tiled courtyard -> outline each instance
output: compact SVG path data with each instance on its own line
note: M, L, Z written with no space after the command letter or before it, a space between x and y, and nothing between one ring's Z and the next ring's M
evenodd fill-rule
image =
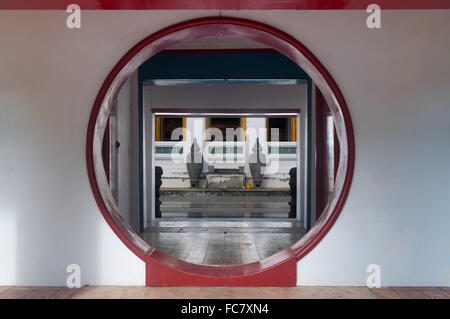
M195 220L182 221L164 220L156 222L144 232L143 237L149 245L174 257L192 263L210 265L233 265L250 263L264 259L290 246L296 242L305 234L305 230L300 223L288 221L259 221L225 220L221 221Z

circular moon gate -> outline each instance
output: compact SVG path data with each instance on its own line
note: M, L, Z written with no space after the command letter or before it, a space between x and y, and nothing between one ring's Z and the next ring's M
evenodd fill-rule
M355 154L353 129L349 112L344 97L332 77L312 53L297 40L283 32L267 25L248 20L223 17L213 17L192 20L173 25L149 36L136 45L123 56L106 78L95 100L89 120L86 147L86 155L88 175L93 194L103 216L115 233L129 249L146 263L146 284L155 286L296 286L297 262L315 247L330 229L341 212L349 192L353 175ZM122 217L111 193L107 179L101 153L104 132L111 109L123 84L140 65L155 54L179 42L200 38L207 36L229 36L246 38L273 48L293 61L307 73L323 95L333 115L340 147L340 159L335 184L335 189L330 200L315 225L300 241L278 253L261 261L243 265L231 266L211 266L192 264L179 260L149 246L130 226Z

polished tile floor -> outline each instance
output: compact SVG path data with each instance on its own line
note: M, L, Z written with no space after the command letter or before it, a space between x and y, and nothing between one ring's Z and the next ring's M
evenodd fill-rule
M209 265L234 265L250 263L264 259L290 246L301 238L307 232L299 222L285 221L255 220L236 219L216 220L192 219L176 220L170 219L155 221L142 235L143 239L152 246L174 257L191 263Z

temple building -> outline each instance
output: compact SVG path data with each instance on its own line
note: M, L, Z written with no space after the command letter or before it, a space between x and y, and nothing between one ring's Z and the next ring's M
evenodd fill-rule
M191 187L189 176L185 162L174 164L177 154L189 153L194 137L202 147L204 162L198 187L202 188L221 187L228 187L224 185L207 183L206 174L211 173L218 169L222 171L225 179L227 171L232 172L237 169L239 174L243 174L242 184L233 184L236 188L255 187L250 169L247 161L252 150L256 145L256 138L250 139L246 134L247 130L257 133L262 130L265 134L257 138L267 158L278 162L281 166L270 175L265 176L262 184L256 186L266 188L289 188L289 169L297 166L297 118L296 117L279 117L275 118L253 117L207 117L203 118L169 117L155 117L155 165L162 167L164 172L162 183L162 188L182 188ZM186 133L187 127L192 128L197 127L205 127L205 130L197 130L190 134L190 144L184 136L177 137L182 141L173 141L172 135L176 129L182 128ZM217 140L208 128L218 128L223 138ZM270 134L271 130L279 132L279 141L273 141ZM227 140L226 129L231 129L232 140ZM239 167L244 168L240 173ZM247 122L251 125L247 128Z

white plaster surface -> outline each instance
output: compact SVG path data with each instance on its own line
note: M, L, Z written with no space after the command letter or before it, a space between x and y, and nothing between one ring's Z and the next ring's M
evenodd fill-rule
M334 227L316 248L298 263L298 285L365 285L367 276L366 265L374 263L381 265L383 285L450 285L450 231L450 182L448 165L450 156L450 65L448 61L450 25L450 10L419 10L387 11L382 12L382 30L370 30L365 27L366 11L314 11L302 12L280 11L222 11L222 15L247 18L263 22L283 30L295 37L310 49L326 67L339 85L348 103L356 134L356 157L355 176L348 200ZM188 19L219 14L212 11L185 11L175 12L153 11L82 11L82 29L70 30L65 27L66 12L62 11L0 12L0 255L0 285L65 285L67 265L75 262L82 267L82 284L125 285L144 285L144 263L127 249L109 228L97 208L87 178L85 158L85 137L90 110L101 84L117 61L137 42L161 28Z

